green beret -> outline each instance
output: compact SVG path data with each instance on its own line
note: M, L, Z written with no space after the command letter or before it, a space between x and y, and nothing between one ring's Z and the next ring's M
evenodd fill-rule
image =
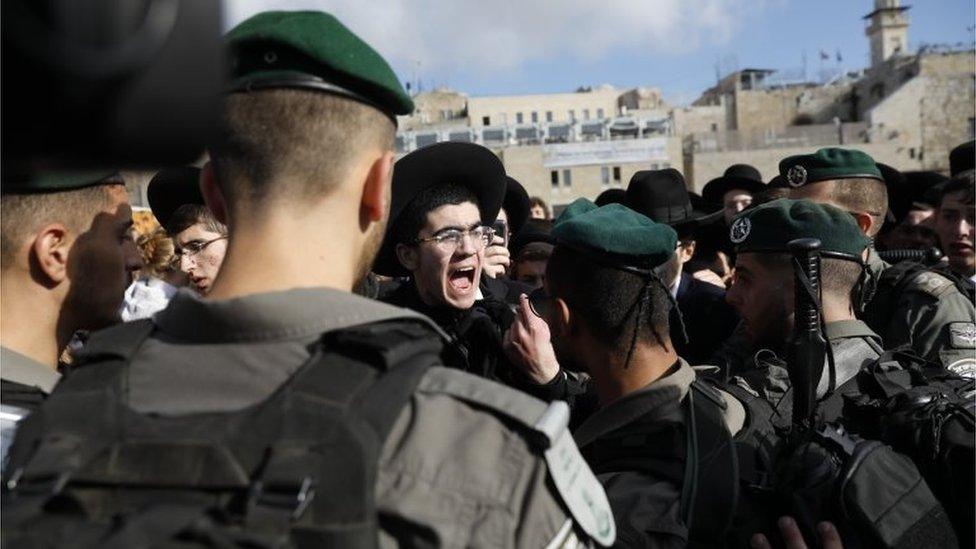
M791 187L796 188L804 185L821 181L854 178L872 178L884 182L883 177L874 160L868 155L860 151L836 148L823 148L812 154L791 156L784 159L779 163L779 172L782 177L782 181Z
M586 199L580 198L570 205L556 221L551 232L557 246L565 246L608 266L634 270L648 271L666 262L674 254L677 240L676 232L670 226L656 222L620 204L611 204L601 207Z
M114 184L125 184L118 172L103 172L85 171L83 172L48 172L25 175L5 175L2 185L2 194L37 194L68 191L101 185Z
M730 240L735 243L737 253L780 253L789 252L788 242L802 238L815 238L821 241L821 251L846 255L860 262L862 253L871 242L861 231L852 215L836 207L805 200L784 199L775 200L744 211L733 219L730 229Z
M584 198L579 198L566 207L560 215L553 222L554 227L559 224L567 221L579 215L596 209L599 207L593 202Z
M245 91L272 88L297 88L314 90L340 95L373 106L395 120L395 115L410 114L414 108L413 102L386 61L374 50L344 26L332 15L315 11L270 11L257 14L241 23L229 32L227 37L232 59L232 74L231 91Z

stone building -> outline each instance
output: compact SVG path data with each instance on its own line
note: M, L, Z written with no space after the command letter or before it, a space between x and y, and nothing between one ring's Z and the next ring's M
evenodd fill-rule
M509 172L534 193L558 207L581 195L592 198L607 187L626 186L634 171L674 166L682 170L691 189L697 191L733 163L754 164L769 180L782 157L828 146L856 147L902 170L930 169L948 171L948 150L976 134L976 98L974 90L976 51L928 47L909 49L907 7L894 0L873 0L873 11L865 16L865 33L871 46L871 65L861 70L835 71L812 82L805 71L748 68L726 75L689 106L671 106L663 101L659 88L643 87L623 90L604 85L568 93L478 97L442 89L416 95L417 112L401 119L397 145L400 154L439 141L479 142L497 152Z

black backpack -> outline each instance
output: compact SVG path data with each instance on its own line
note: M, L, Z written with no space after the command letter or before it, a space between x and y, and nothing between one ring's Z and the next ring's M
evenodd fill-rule
M976 382L916 356L907 348L885 353L825 401L824 406L843 416L844 427L864 437L881 441L911 458L948 512L963 545L974 546L973 525L976 521L974 464L976 459L976 420L974 415Z
M666 419L634 422L581 448L581 452L595 474L636 471L645 473L652 478L666 480L681 489L681 516L689 531L688 547L724 547L726 533L737 507L738 489L738 468L737 457L722 412L727 406L719 392L701 380L695 380L682 403L673 402ZM628 546L639 541L628 539L627 525L617 524L617 538L619 545Z
M763 532L771 539L777 537L776 519L783 515L793 515L808 541L817 539L816 523L829 519L836 524L847 547L909 548L935 546L945 549L958 546L949 518L913 461L883 442L853 433L836 423L821 424L807 431L800 430L792 423L792 391L782 384L788 382L785 363L770 354L751 375L738 378L722 388L739 400L746 407L746 424L735 438L741 486L740 506L729 536L731 545L746 546L752 533ZM777 384L773 391L766 391L764 384Z
M378 456L391 427L426 371L438 363L442 345L431 329L418 322L399 319L325 333L306 364L264 401L238 411L169 417L138 413L125 406L129 360L152 329L148 321L125 324L102 333L100 341L93 341L83 364L66 377L44 405L21 424L4 477L2 543L10 547L375 547L378 543L378 520L374 498Z

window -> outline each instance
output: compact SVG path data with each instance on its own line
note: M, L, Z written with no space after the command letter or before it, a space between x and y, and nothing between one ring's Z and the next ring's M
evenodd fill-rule
M604 117L604 110L601 108L600 108L596 110L597 116L598 119L603 119Z
M483 116L482 119L483 126L489 126L490 124L490 117L488 116Z
M575 122L576 120L575 115L575 111L573 110L569 110L568 113L568 118L570 122Z
M583 115L583 120L589 120L590 116L590 112L589 109L583 109L582 113Z
M553 120L553 115L552 111L546 111L545 114L546 122L552 122Z
M537 123L538 121L538 113L534 111L532 111L530 116L532 124L533 123Z
M554 170L553 169L550 173L551 185L553 188L558 187L559 184L558 171Z
M613 178L614 182L618 184L621 183L621 168L618 166L614 166L613 169Z
M601 170L601 181L602 185L609 185L610 179L610 171L608 167L602 165Z
M572 185L571 174L571 170L565 168L562 172L563 179L563 183L565 187L571 187Z
M716 123L711 123L711 132L717 132L718 130L718 124Z
M521 112L517 112L516 115L516 123L518 124L522 124L523 122L523 113Z

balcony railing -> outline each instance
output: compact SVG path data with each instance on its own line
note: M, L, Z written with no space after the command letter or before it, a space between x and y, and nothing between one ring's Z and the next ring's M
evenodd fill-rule
M396 147L398 152L405 153L434 143L446 141L471 142L493 147L610 140L673 135L671 120L665 118L649 119L634 117L620 117L582 121L503 125L481 127L455 126L397 132Z

